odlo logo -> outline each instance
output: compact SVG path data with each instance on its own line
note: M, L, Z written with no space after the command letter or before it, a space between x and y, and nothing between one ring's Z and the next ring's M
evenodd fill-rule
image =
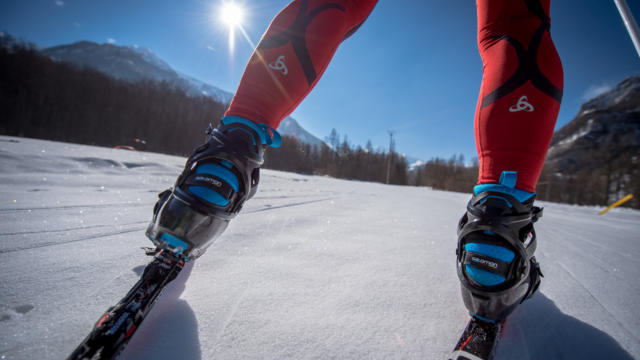
M281 55L273 62L268 65L271 68L277 71L280 71L283 75L287 75L288 73L288 69L284 61L285 59L284 55Z
M534 111L534 107L528 102L528 100L527 96L522 96L515 105L511 106L509 109L510 112L516 112L523 111L532 112Z

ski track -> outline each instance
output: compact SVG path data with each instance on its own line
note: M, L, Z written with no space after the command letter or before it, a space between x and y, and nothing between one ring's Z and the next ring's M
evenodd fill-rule
M279 209L284 208L293 207L311 204L321 202L328 201L336 198L325 198L323 199L311 200L303 202L285 204L281 205L273 206L266 206L263 208L254 210L250 210L246 212L247 214L260 212Z
M70 232L78 230L86 230L98 228L103 228L110 227L107 225L93 225L91 226L86 226L69 228L59 229L55 229L53 230L49 229L33 231L24 231L9 233L0 233L0 236L8 236L25 235L29 235L47 233ZM127 226L143 224L148 224L148 220L142 221L130 223L126 223L119 226Z
M302 194L300 195L290 195L268 196L257 196L257 195L252 198L252 201L261 200L276 200L287 199L304 198L308 198L310 194ZM332 195L336 195L339 193L333 192L325 192L327 194ZM267 192L271 190L267 189L261 189L261 191Z
M585 242L593 246L598 247L602 250L616 253L630 261L640 263L638 259L627 251L623 252L613 248L604 246L601 242L592 241L588 236L582 236L579 241ZM581 224L572 219L565 219L566 223L563 227L557 226L554 231L561 232L562 234L575 237L577 233L584 231ZM602 219L601 218L591 219L592 225L598 226L606 228L611 228L611 219L609 218ZM615 220L616 224L625 223L629 225L635 225L636 230L638 226L637 219L635 222L625 219L616 218Z
M456 224L470 195L420 188L391 186L264 170L258 193L220 239L196 263L188 282L170 296L162 296L132 342L132 351L123 353L120 360L155 360L178 356L187 359L443 359L451 351L468 318L460 297L454 259ZM184 158L155 154L0 136L0 280L0 359L63 359L86 335L103 312L125 295L149 260L138 248L151 245L143 233L159 191L172 186L184 163ZM545 214L538 226L538 255L544 275L541 292L514 312L513 321L507 323L498 350L499 359L571 358L570 344L580 343L571 336L587 336L587 349L612 351L616 358L640 358L640 319L633 310L640 304L640 291L637 284L639 246L640 212L617 208L604 216L597 216L598 208L545 203ZM579 353L589 359L589 351Z
M26 231L22 231L9 233L0 233L0 236L9 236L24 235L28 235L46 233L69 232L77 230L84 230L96 228L103 228L109 226L103 225L96 225L92 226L87 226L61 229L51 230Z
M608 309L588 287L581 281L579 279L566 265L561 262L556 262L577 284L583 288L585 292L589 295L594 302L598 304L600 308L612 318L620 327L626 331L628 335L638 341L640 340L635 333L631 330L627 328L625 324L612 313Z
M146 226L142 227L138 227L131 229L124 230L112 232L94 234L94 235L66 241L54 242L48 242L31 245L22 247L6 249L0 249L0 254L10 253L41 248L47 247L64 245L72 243L88 241L93 240L125 234L144 230Z
M20 211L30 212L37 211L61 210L80 209L94 209L111 208L134 207L148 206L148 204L141 204L130 202L126 203L103 204L91 205L75 205L63 206L41 207L17 208L10 208L0 209L0 213L14 213Z
M617 271L611 271L607 265L609 265L613 262L606 262L601 258L596 256L594 252L590 252L580 246L567 242L559 242L555 245L562 247L575 253L577 253L584 257L588 257L591 263L597 265L600 270L607 273L623 282L628 283L626 279ZM625 261L633 262L636 267L639 262L623 253L597 245L591 242L585 241L585 242L597 247L601 250L623 257ZM553 231L556 233L563 235L568 233L565 231Z
M213 342L214 346L211 350L206 358L214 358L213 354L214 354L217 348L217 344L219 343L223 336L225 331L240 307L240 304L243 300L247 291L246 287L236 298L226 316L221 324L219 329L215 331L215 338Z

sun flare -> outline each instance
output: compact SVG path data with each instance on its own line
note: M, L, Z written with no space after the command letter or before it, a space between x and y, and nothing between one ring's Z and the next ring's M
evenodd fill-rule
M227 25L230 29L234 29L236 27L241 26L244 16L244 9L237 4L232 2L229 2L222 5L219 13L219 17L220 21Z

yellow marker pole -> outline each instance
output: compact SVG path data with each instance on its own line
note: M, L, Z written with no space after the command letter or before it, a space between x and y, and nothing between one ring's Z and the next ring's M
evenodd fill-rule
M633 198L633 194L630 194L628 195L609 206L600 212L599 215L603 215L604 214L610 210L625 203Z

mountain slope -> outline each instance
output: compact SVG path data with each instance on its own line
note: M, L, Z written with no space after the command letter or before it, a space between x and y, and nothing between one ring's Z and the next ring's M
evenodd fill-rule
M610 204L630 194L637 196L624 205L640 208L640 170L640 87L640 75L635 75L624 80L613 89L584 103L576 117L554 134L537 191L547 200L574 203L586 205L595 204L601 205Z
M133 46L119 46L111 44L99 44L88 41L82 41L70 44L51 47L42 50L43 54L55 60L70 63L80 67L89 67L116 78L132 82L146 80L165 81L172 85L182 88L192 95L201 95L213 97L219 101L227 103L231 100L232 95L216 87L179 73L172 69L168 64L158 57L148 48Z
M286 117L281 123L277 130L281 135L285 136L290 136L295 138L302 142L307 143L313 146L320 147L327 144L326 143L313 135L303 128L295 119L291 117Z
M583 104L577 116L570 122L555 133L548 154L547 161L555 166L558 172L574 172L583 169L594 169L601 167L623 155L632 157L640 155L640 75L635 75L624 80L613 89Z

